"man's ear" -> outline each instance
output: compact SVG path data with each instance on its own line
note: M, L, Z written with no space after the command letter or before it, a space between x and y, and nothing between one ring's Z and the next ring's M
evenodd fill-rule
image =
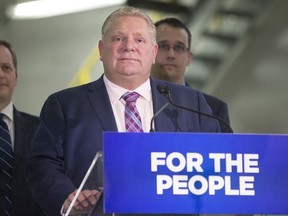
M188 51L187 55L188 55L187 65L188 67L191 63L193 58L193 54L192 51Z
M159 45L155 44L153 50L153 64L155 64L157 54L158 50L158 46Z
M18 80L18 73L16 69L15 74L16 72L15 77L15 86L17 86Z
M103 60L102 57L104 47L103 49L103 47L104 45L102 40L101 39L98 43L98 48L101 62Z

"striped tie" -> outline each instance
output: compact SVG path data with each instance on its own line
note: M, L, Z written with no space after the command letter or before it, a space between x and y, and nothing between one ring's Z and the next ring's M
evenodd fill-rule
M12 206L11 199L11 182L12 178L13 162L13 153L10 135L7 125L3 120L4 114L0 113L0 160L1 174L0 172L1 177L4 181L4 189L5 203L0 204L1 206L4 205L4 211L0 213L2 215L11 215Z
M139 94L135 92L127 92L122 96L125 101L126 101L125 112L125 121L126 131L129 132L143 132L141 119L135 103L139 96Z

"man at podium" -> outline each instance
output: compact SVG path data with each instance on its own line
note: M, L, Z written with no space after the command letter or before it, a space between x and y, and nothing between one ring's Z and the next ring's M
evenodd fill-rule
M201 92L191 88L150 78L150 70L155 61L158 48L155 37L156 33L154 23L144 12L132 7L123 7L110 14L102 26L102 38L99 42L100 59L103 63L104 73L101 78L93 82L77 87L64 90L50 95L43 106L40 117L41 122L34 139L34 147L27 161L26 170L27 181L34 196L39 203L49 215L63 215L68 208L90 165L97 152L102 151L103 131L134 132L219 132L219 124L215 119L174 105L167 101L167 97L176 104L211 115L211 110ZM99 192L94 190L81 193L75 204L75 209L80 210L90 205L94 205L96 200L99 196ZM101 203L97 215L103 215Z

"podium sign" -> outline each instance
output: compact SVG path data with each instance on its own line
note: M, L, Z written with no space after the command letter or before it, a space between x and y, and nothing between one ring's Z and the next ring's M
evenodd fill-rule
M123 133L105 132L104 137L104 209L106 213L163 214L167 213L174 214L200 213L213 214L288 214L288 135L240 134L188 133Z

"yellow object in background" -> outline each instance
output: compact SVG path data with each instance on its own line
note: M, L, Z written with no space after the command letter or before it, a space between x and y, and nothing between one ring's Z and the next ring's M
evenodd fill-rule
M95 46L95 47L89 55L82 66L76 74L75 76L69 84L69 87L72 87L80 85L85 84L92 81L91 76L92 78L91 74L95 65L96 65L100 58L98 48L98 46Z

